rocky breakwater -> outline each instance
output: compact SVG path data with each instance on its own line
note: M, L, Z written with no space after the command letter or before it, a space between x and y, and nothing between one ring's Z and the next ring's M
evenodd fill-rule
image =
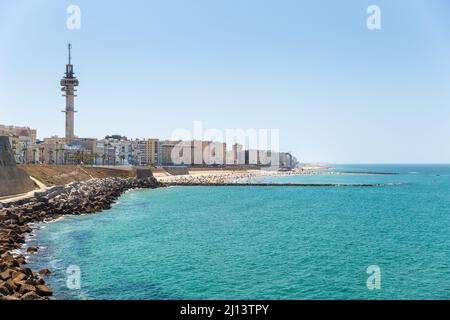
M63 215L74 214L87 214L109 209L121 194L130 189L145 188L155 188L160 186L156 179L152 176L144 179L132 178L125 179L121 178L93 179L85 182L73 182L67 185L54 187L44 192L37 192L33 197L7 203L0 203L0 301L5 299L12 300L18 299L29 300L47 300L54 292L46 285L44 277L51 272L46 269L36 272L26 267L26 258L18 252L25 240L26 234L31 233L32 229L29 224L53 220ZM29 247L27 251L34 254L39 248Z

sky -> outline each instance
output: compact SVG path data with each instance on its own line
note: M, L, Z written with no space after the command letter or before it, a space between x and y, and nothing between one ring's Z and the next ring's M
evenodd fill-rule
M150 0L106 1L0 0L0 124L28 126L37 129L39 138L54 135L64 136L64 103L59 84L67 62L67 43L72 42L74 70L80 82L76 102L75 132L78 136L101 138L108 134L120 134L132 138L170 138L175 130L182 128L192 130L194 121L201 121L204 129L280 129L280 149L292 152L303 162L354 163L450 163L450 2L446 0L310 0ZM369 30L366 25L368 5L378 5L381 11L381 30ZM72 30L67 29L68 5L78 5L81 11L81 28Z

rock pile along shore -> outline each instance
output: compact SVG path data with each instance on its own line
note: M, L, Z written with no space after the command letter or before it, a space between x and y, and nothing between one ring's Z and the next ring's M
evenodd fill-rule
M94 179L83 182L73 182L67 185L54 187L44 192L36 192L33 197L12 202L0 204L0 301L5 299L12 300L20 299L27 300L47 300L54 292L46 285L44 278L50 271L46 269L36 272L26 267L26 260L23 255L11 252L20 248L25 241L25 236L32 231L28 224L54 220L64 215L75 214L89 214L109 209L122 193L130 189L147 188L155 188L161 186L153 176L145 179L129 178L116 178ZM37 252L37 248L31 247L26 250L31 253Z

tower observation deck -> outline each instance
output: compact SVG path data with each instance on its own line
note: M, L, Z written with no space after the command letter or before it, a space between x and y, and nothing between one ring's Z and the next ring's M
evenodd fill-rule
M65 132L66 143L70 143L75 138L74 131L74 113L76 112L74 109L74 99L76 96L75 92L77 91L76 88L79 84L78 79L74 76L73 67L71 63L71 44L68 44L68 50L69 54L68 59L68 64L66 64L66 71L64 77L61 79L60 84L62 86L61 90L66 100L66 105L65 110L61 111L66 113Z

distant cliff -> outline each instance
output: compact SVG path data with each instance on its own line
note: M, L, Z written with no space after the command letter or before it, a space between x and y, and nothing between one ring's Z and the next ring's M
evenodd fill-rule
M4 137L0 136L0 197L13 195L25 193L30 191L35 188L34 184L27 174L24 170L20 169L16 166L15 162L9 141L8 137Z

